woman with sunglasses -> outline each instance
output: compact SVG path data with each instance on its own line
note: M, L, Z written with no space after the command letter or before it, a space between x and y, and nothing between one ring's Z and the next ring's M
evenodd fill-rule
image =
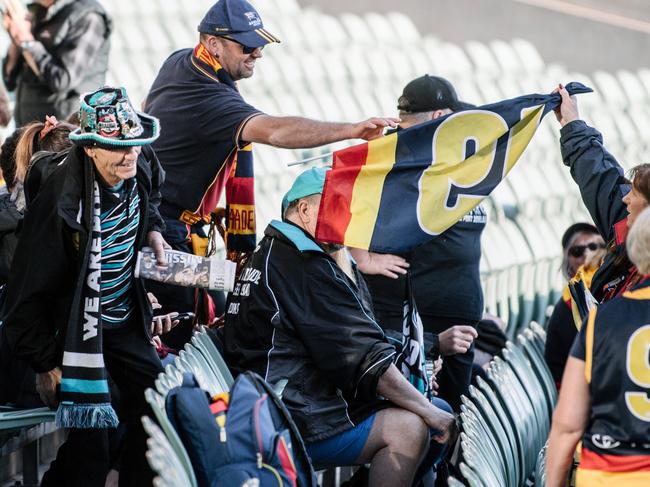
M571 225L565 232L562 238L563 258L561 269L565 279L569 281L579 272L588 287L605 253L605 244L596 227L591 224L582 222ZM564 289L561 297L556 304L547 325L547 336L545 354L545 358L558 388L559 388L568 355L578 330L572 315L571 295L567 284Z
M625 243L628 229L650 201L650 164L639 164L632 169L630 179L626 178L622 168L616 160L604 147L601 134L580 119L577 102L561 84L557 90L561 96L562 102L556 110L556 116L562 127L560 142L563 160L570 169L573 178L579 186L582 198L599 232L608 244L607 252L601 265L593 277L590 289L593 296L601 303L620 295L639 282L640 276L627 254Z

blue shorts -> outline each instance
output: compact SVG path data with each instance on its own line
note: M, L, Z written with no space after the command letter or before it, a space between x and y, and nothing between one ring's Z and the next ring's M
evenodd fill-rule
M330 438L307 444L306 449L313 463L318 466L333 465L339 466L354 465L356 460L359 458L366 443L375 420L376 414L373 414L356 426Z
M367 441L375 419L376 412L356 426L339 434L327 439L307 444L306 449L315 466L327 466L332 465L339 466L354 465L361 454ZM437 464L445 450L445 446L432 441L427 456L432 465ZM442 399L436 397L431 400L433 405L445 411L453 413L451 407ZM436 430L430 429L431 435L440 434Z

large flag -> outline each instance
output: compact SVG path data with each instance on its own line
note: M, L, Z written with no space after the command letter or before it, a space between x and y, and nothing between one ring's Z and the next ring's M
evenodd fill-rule
M316 231L316 240L382 252L402 252L418 246L443 232L457 222L491 193L513 167L527 146L544 116L560 104L560 94L528 95L453 114L399 131L372 141L334 152L332 170L328 171L323 192ZM566 86L570 94L588 93L593 90L573 81Z

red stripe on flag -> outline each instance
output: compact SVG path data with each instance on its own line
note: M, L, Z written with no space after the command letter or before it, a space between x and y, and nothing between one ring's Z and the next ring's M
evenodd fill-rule
M580 462L580 468L585 469L612 472L647 471L650 471L650 455L620 455L602 454L594 452L583 447Z
M333 168L327 173L320 205L316 233L316 240L325 242L343 244L346 231L351 219L351 202L355 181L361 169L366 163L369 144L365 143L342 150L333 153Z

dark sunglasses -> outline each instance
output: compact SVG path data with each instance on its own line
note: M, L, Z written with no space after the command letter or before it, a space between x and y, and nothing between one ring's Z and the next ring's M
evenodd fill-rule
M255 47L250 47L243 44L232 38L225 36L223 36L227 39L241 46L243 54L248 55L252 54L254 52L258 49L263 50L265 46Z
M606 248L606 244L592 242L586 245L579 245L573 246L568 249L568 254L573 257L576 258L582 257L587 249L593 252L598 249L602 249Z

